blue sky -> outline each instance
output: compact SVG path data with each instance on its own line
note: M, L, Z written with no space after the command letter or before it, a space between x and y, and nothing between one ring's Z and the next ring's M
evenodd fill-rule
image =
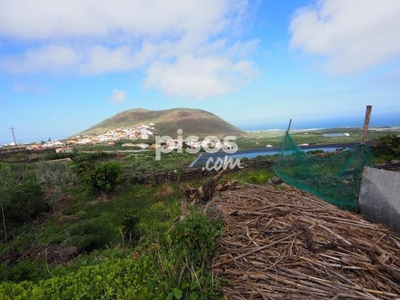
M151 0L67 0L0 0L0 145L12 142L11 126L15 127L17 142L26 142L66 138L124 110L139 107L155 110L183 107L204 109L216 114L233 124L244 129L284 128L291 117L296 127L323 127L329 124L348 125L362 125L366 105L373 105L371 125L400 125L400 42L398 30L400 26L400 0L351 0L301 0L293 1L271 0Z

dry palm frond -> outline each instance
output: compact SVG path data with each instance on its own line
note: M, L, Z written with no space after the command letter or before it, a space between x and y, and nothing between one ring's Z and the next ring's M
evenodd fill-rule
M224 221L226 234L220 241L220 255L213 261L213 273L230 280L231 284L223 287L225 295L228 299L400 299L400 237L381 225L368 222L356 214L344 211L311 195L286 186L282 191L269 186L249 186L238 189L224 192L207 204L207 209L218 210L218 217Z

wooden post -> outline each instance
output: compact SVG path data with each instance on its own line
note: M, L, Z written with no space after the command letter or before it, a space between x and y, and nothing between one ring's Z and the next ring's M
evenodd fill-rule
M366 112L364 121L362 137L361 138L361 144L365 144L365 142L368 130L370 119L372 107L371 105L367 105L366 108Z
M287 131L286 132L288 133L290 129L292 121L292 119L290 119Z
M285 138L284 142L282 139L281 155L283 156L284 151L285 151L287 139L288 139L288 135L291 127L292 119L290 119L287 130L285 133ZM278 161L280 162L280 158Z

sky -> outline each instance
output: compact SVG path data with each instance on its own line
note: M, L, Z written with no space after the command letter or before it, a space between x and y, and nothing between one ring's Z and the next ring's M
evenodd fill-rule
M371 126L400 125L400 0L394 0L167 0L0 0L0 145L13 142L12 126L18 143L62 139L74 135L122 111L139 107L152 110L158 110L182 107L204 109L245 130L285 128L291 118L293 128L335 126L362 126L366 105L372 105Z

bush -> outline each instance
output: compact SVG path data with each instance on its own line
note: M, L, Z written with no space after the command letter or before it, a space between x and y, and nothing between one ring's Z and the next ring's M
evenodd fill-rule
M172 243L178 248L180 252L188 256L193 264L197 266L201 266L203 262L209 261L215 253L217 249L217 241L215 237L221 234L221 223L217 223L208 218L202 212L194 212L187 217L183 222L178 223L175 229L171 234Z
M44 160L55 160L60 159L69 158L73 159L76 154L76 152L71 152L63 153L65 152L61 152L59 153L50 153L45 156Z
M399 137L394 134L389 134L379 138L379 139L376 146L372 148L374 155L385 160L389 161L396 158L400 158L400 137Z
M107 162L109 163L104 163L96 166L89 174L89 181L91 186L96 190L107 192L112 192L118 184L122 183L122 168L121 164L113 162Z
M80 179L85 182L88 183L93 190L108 193L112 192L118 184L122 183L122 164L115 162L107 162L99 164L95 164L88 162L80 163L74 166L75 171Z
M36 181L36 175L35 177L34 167L31 165L20 163L10 164L4 163L0 163L0 188L6 188L15 187L23 182L32 181Z
M127 212L124 213L122 224L123 224L123 229L124 239L129 242L130 246L134 243L138 242L141 236L140 230L138 226L140 221L139 214L137 209L132 209Z
M46 275L44 266L36 260L32 260L24 259L26 260L21 260L10 266L0 262L0 282L7 281L20 282L25 280L29 280L34 281Z
M78 247L79 251L87 252L91 252L98 249L104 249L108 246L115 244L120 240L120 236L117 228L112 224L110 220L107 216L102 215L97 218L83 221L79 226L74 227L71 233L73 242L72 243Z
M241 172L239 175L238 179L242 182L244 182L254 184L264 184L268 182L268 179L272 178L274 175L270 169L266 168L260 168L259 170L251 169L250 168Z
M326 152L323 150L310 150L306 152L308 153L306 154L313 155L318 154L322 154Z
M36 180L46 185L54 187L56 186L58 187L75 186L78 182L77 177L75 172L73 172L69 163L61 162L63 163L55 163L41 162L35 164L35 174Z
M112 154L109 154L105 152L99 151L101 152L83 153L76 153L74 156L74 161L79 162L91 162L93 163L99 160L106 159L112 157Z
M0 188L7 188L13 185L14 183L12 180L12 174L10 165L5 163L0 162Z
M43 191L41 185L33 182L26 182L8 189L5 192L3 189L2 202L3 208L6 221L17 225L21 225L38 217L42 213L46 211L47 207Z

